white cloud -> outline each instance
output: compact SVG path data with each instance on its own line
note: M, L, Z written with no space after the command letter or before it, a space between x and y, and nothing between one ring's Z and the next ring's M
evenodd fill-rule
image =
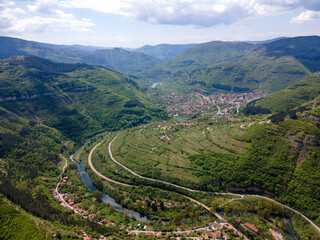
M27 8L28 8L30 12L42 13L46 14L50 14L54 13L57 8L58 8L58 2L55 0L37 0L34 5L28 5Z
M3 29L8 28L14 25L14 24L17 19L14 15L15 10L12 10L12 9L8 7L14 4L13 3L9 1L4 0L0 0L0 29Z
M94 25L91 21L85 20L68 19L50 18L41 17L37 16L37 17L28 18L19 20L16 21L15 24L6 30L8 32L20 33L35 32L43 32L46 28L51 27L57 31L61 31L70 29L76 31L90 31L90 28L94 26Z
M42 14L43 14L55 15L61 18L71 19L75 19L74 18L73 14L64 13L62 10L58 9L59 8L58 1L54 0L36 0L36 1L34 5L28 5L27 7L31 13L32 12Z
M320 11L314 11L308 10L310 11L305 11L301 13L301 14L296 17L292 18L291 23L303 23L313 21L320 20Z
M12 5L14 5L14 2L7 0L0 0L0 8L5 7Z
M137 20L144 21L155 24L193 25L202 26L212 26L218 24L230 24L236 22L240 19L250 17L269 16L281 13L302 7L313 10L320 8L320 0L138 0L140 1L132 0L64 0L59 3L62 6L70 8L84 8L105 13L122 15Z
M91 30L89 29L96 25L89 19L83 19L81 20L77 19L71 14L66 13L59 9L57 1L53 0L36 0L34 5L28 5L28 9L30 12L43 14L50 15L45 17L40 16L30 17L25 18L17 17L17 14L25 14L26 12L19 8L11 8L15 3L5 0L0 0L0 28L2 33L22 33L43 32L47 28L51 28L55 31L59 32L69 30L86 32Z

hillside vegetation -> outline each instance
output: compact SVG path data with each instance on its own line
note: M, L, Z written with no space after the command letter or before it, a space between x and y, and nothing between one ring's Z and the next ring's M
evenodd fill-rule
M0 45L2 46L0 50L0 59L8 58L13 56L24 55L30 55L48 59L55 62L72 63L82 63L100 65L126 74L129 73L137 73L153 67L162 61L159 59L142 53L115 48L116 49L104 49L91 47L58 45L38 43L15 38L5 37L0 37Z
M143 95L144 90L132 79L119 73L100 67L91 65L54 63L48 60L27 56L20 56L0 60L0 205L1 239L34 239L69 238L77 239L81 229L91 233L98 234L111 235L115 230L85 219L73 216L69 211L63 209L53 197L51 190L56 186L61 174L58 167L62 158L60 154L68 154L74 151L74 146L81 143L85 139L107 129L112 130L144 123L156 118L166 116L162 110L154 107ZM21 229L21 233L15 231ZM28 238L29 233L32 237Z
M209 91L249 91L253 89L261 89L273 92L284 89L291 84L303 79L308 74L319 70L320 41L320 37L314 36L302 37L282 39L267 43L261 44L214 42L200 44L190 48L173 58L163 63L161 63L145 73L145 77L156 81L163 80L162 87L165 89L174 89L178 91L192 91L196 90Z
M271 111L276 112L286 111L290 109L294 108L304 103L314 99L320 95L320 73L316 73L309 75L304 79L286 88L285 90L279 91L270 96L255 103L255 106L259 106L270 109Z
M288 113L282 121L276 123L268 122L262 117L252 118L244 128L242 123L232 123L222 119L217 121L210 118L194 121L195 125L188 123L179 124L169 123L156 123L141 129L128 130L120 134L113 144L113 153L117 160L142 175L175 183L197 189L209 191L228 191L266 194L302 212L312 219L319 225L320 199L318 195L320 174L319 176L320 132L318 125L318 118L311 117L319 113L318 108L319 103L312 101L304 106L302 110L296 110L296 117L292 119ZM117 179L122 172L110 166L108 170L109 174L117 172ZM126 181L126 177L122 177L122 181Z
M166 60L170 59L175 56L189 48L197 44L160 44L158 45L153 46L149 45L146 45L140 48L134 49L132 50L139 52L155 57L161 59Z
M146 122L155 117L165 116L162 111L152 106L143 96L143 89L132 79L119 73L108 70L102 67L93 66L81 64L65 64L55 63L42 59L34 57L14 57L12 58L0 61L0 85L1 89L0 96L1 101L0 106L20 116L34 119L59 130L67 137L76 141L82 140L104 129L118 129L122 127L128 127ZM142 104L130 105L126 105L127 101L135 100Z

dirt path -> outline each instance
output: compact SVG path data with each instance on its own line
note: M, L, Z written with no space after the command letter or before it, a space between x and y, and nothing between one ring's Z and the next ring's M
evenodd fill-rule
M68 165L68 161L62 154L58 155L63 159L65 160L65 165L63 167L62 172L63 174L65 170Z
M92 157L93 153L95 150L103 141L102 141L96 145L90 152L88 158L88 162L91 169L99 176L106 180L123 186L130 187L135 187L137 186L127 184L120 182L116 181L105 176L99 172L95 169L92 163ZM196 203L204 208L208 211L210 211L210 208L204 204L192 198L182 194L179 194L182 196L190 200L191 201ZM109 148L109 153L112 160L124 167L128 170L130 170L130 172L139 177L142 177L118 162L113 157L111 151L111 149ZM115 138L110 142L109 147L111 146L111 145L115 139ZM175 185L174 186L180 187L182 186ZM221 218L221 216L217 214L219 217L217 218ZM149 179L150 178L146 178L148 181ZM154 180L156 179L151 179L149 180ZM117 136L119 135L118 133ZM165 183L167 182L162 182ZM144 178L146 177L143 177Z
M120 182L116 181L105 176L99 172L95 169L92 163L92 157L93 153L95 150L103 141L102 141L96 145L90 152L88 158L88 163L90 167L97 175L106 180L110 182L118 184L123 186L130 187L136 187L136 186Z
M109 144L108 147L110 157L113 161L127 170L134 175L142 178L148 180L155 181L170 185L190 191L202 192L203 191L195 190L191 189L180 186L163 181L150 178L148 178L141 176L130 169L126 167L114 159L114 158L111 151L111 145L120 133L118 133ZM95 150L103 141L102 141L96 145L95 146L90 152L88 158L88 162L90 167L96 174L105 179L109 181L123 186L132 187L136 187L136 186L123 183L108 178L99 172L95 169L92 163L92 155ZM185 195L178 193L180 195L197 204L201 206L209 212L211 208L197 200ZM225 218L224 218L220 215L218 213L214 212L214 214L217 218L226 222L227 222ZM243 237L245 240L249 240L247 237L242 234L239 230L235 229L238 232L239 236ZM221 195L229 195L229 193L224 193ZM233 195L235 194L230 194Z
M120 133L121 132L119 132L108 145L109 155L112 160L120 166L122 167L131 173L140 178L147 180L154 181L173 186L182 189L192 192L199 192L216 194L240 196L242 199L244 195L245 196L253 196L258 198L262 198L268 200L269 200L282 206L285 208L294 212L302 217L306 220L320 233L320 227L318 226L311 220L303 214L296 210L277 201L270 198L258 195L242 194L225 193L213 192L207 192L188 188L174 184L160 180L150 178L142 176L136 173L122 164L115 160L112 154L111 150L111 146L114 141ZM250 124L252 125L254 122Z

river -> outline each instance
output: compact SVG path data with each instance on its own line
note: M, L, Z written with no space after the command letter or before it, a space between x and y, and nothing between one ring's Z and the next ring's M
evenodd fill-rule
M186 121L186 119L181 118L177 116L172 117L175 119L177 119L182 121Z
M156 88L157 85L161 83L160 82L156 82L154 83L149 87L153 88Z
M132 210L127 209L123 207L119 204L111 197L105 193L103 191L102 193L102 201L113 206L116 210L123 212L125 211L123 210L127 210L128 216L137 220L141 222L146 222L150 221L147 217L139 213ZM75 163L80 174L81 179L84 181L85 185L89 188L92 193L96 190L100 190L95 186L94 186L89 175L86 171L84 165L83 166L82 155L81 158L81 162L79 163L73 159L74 155L70 155L70 160Z

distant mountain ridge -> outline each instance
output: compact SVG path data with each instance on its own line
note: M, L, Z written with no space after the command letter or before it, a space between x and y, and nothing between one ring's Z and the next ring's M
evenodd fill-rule
M5 37L0 37L0 58L2 59L22 55L30 55L48 59L55 62L72 63L82 63L99 65L127 74L135 74L150 68L151 68L162 61L157 58L141 53L115 48L116 49L111 49L73 45L69 46L65 45L58 45L35 42L15 38Z
M153 68L145 72L145 79L149 79L149 82L162 81L162 87L168 89L173 89L179 91L190 91L199 90L212 92L213 91L237 88L246 91L254 89L261 89L273 92L283 89L293 83L303 79L309 72L315 72L320 70L320 36L307 36L305 37L285 38L261 44L254 44L239 42L233 42L235 43L215 41L194 46L165 62L159 64Z
M152 46L147 46L131 51L119 48L109 49L99 49L95 47L54 45L27 41L19 39L4 37L0 37L0 59L18 55L32 55L58 62L73 63L83 63L103 66L129 75L137 76L136 80L145 85L150 85L155 82L162 81L161 88L180 91L207 91L211 92L225 90L249 91L255 89L267 90L273 92L284 89L291 84L302 79L311 72L320 71L320 36L307 36L306 37L284 38L266 40L261 43L231 42L214 41L201 44L179 44L175 45L163 44Z
M160 44L158 45L153 46L149 45L146 45L140 48L134 49L132 50L135 51L140 52L157 58L165 60L171 59L173 57L188 49L189 48L194 46L198 44Z

